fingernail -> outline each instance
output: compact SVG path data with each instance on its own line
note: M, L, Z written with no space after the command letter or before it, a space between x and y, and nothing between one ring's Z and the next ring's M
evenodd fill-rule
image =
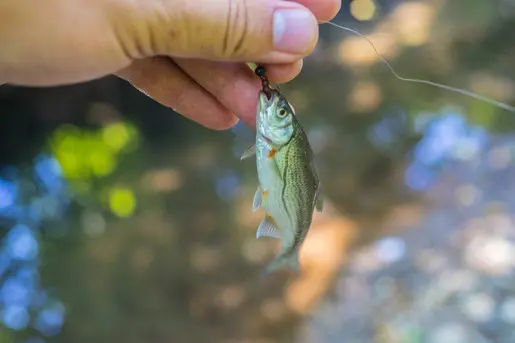
M295 8L280 8L275 11L273 20L274 28L274 46L276 50L283 52L299 54L306 52L312 48L317 37L318 27L316 19L314 17L308 10Z

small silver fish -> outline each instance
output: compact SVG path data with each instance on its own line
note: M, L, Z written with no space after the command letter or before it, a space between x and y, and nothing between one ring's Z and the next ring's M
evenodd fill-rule
M242 159L256 155L259 186L255 194L253 204L253 212L262 207L265 213L265 217L258 227L256 237L266 236L282 239L282 251L268 266L266 271L270 272L287 266L294 271L299 271L299 248L303 243L311 225L314 208L321 212L323 207L323 203L317 171L313 158L313 153L305 133L296 118L291 106L282 94L274 89L267 89L267 92L260 91L256 123L256 144L251 147L243 154Z

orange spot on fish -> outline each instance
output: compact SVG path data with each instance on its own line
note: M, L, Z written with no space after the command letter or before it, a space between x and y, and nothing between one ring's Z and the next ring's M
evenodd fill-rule
M273 158L275 156L276 152L277 151L273 148L271 148L268 153L268 158Z
M262 192L262 196L264 197L267 197L268 195L268 190L267 192L266 190Z

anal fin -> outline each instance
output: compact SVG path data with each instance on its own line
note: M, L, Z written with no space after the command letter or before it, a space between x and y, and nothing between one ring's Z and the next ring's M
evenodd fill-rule
M281 238L281 236L279 230L276 225L274 220L271 216L267 215L260 224L257 230L256 234L256 238L259 238L263 236L277 238Z

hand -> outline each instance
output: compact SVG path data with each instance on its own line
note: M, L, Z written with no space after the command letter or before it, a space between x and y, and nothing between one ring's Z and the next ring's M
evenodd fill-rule
M300 72L302 58L312 51L318 38L318 21L328 21L338 12L341 0L300 0L292 1L270 0L51 0L41 1L19 0L2 0L0 4L0 84L4 82L21 85L44 86L75 83L90 80L114 73L162 104L209 128L225 129L234 125L239 117L254 128L259 82L245 62L265 63L270 80L277 82L288 82Z

